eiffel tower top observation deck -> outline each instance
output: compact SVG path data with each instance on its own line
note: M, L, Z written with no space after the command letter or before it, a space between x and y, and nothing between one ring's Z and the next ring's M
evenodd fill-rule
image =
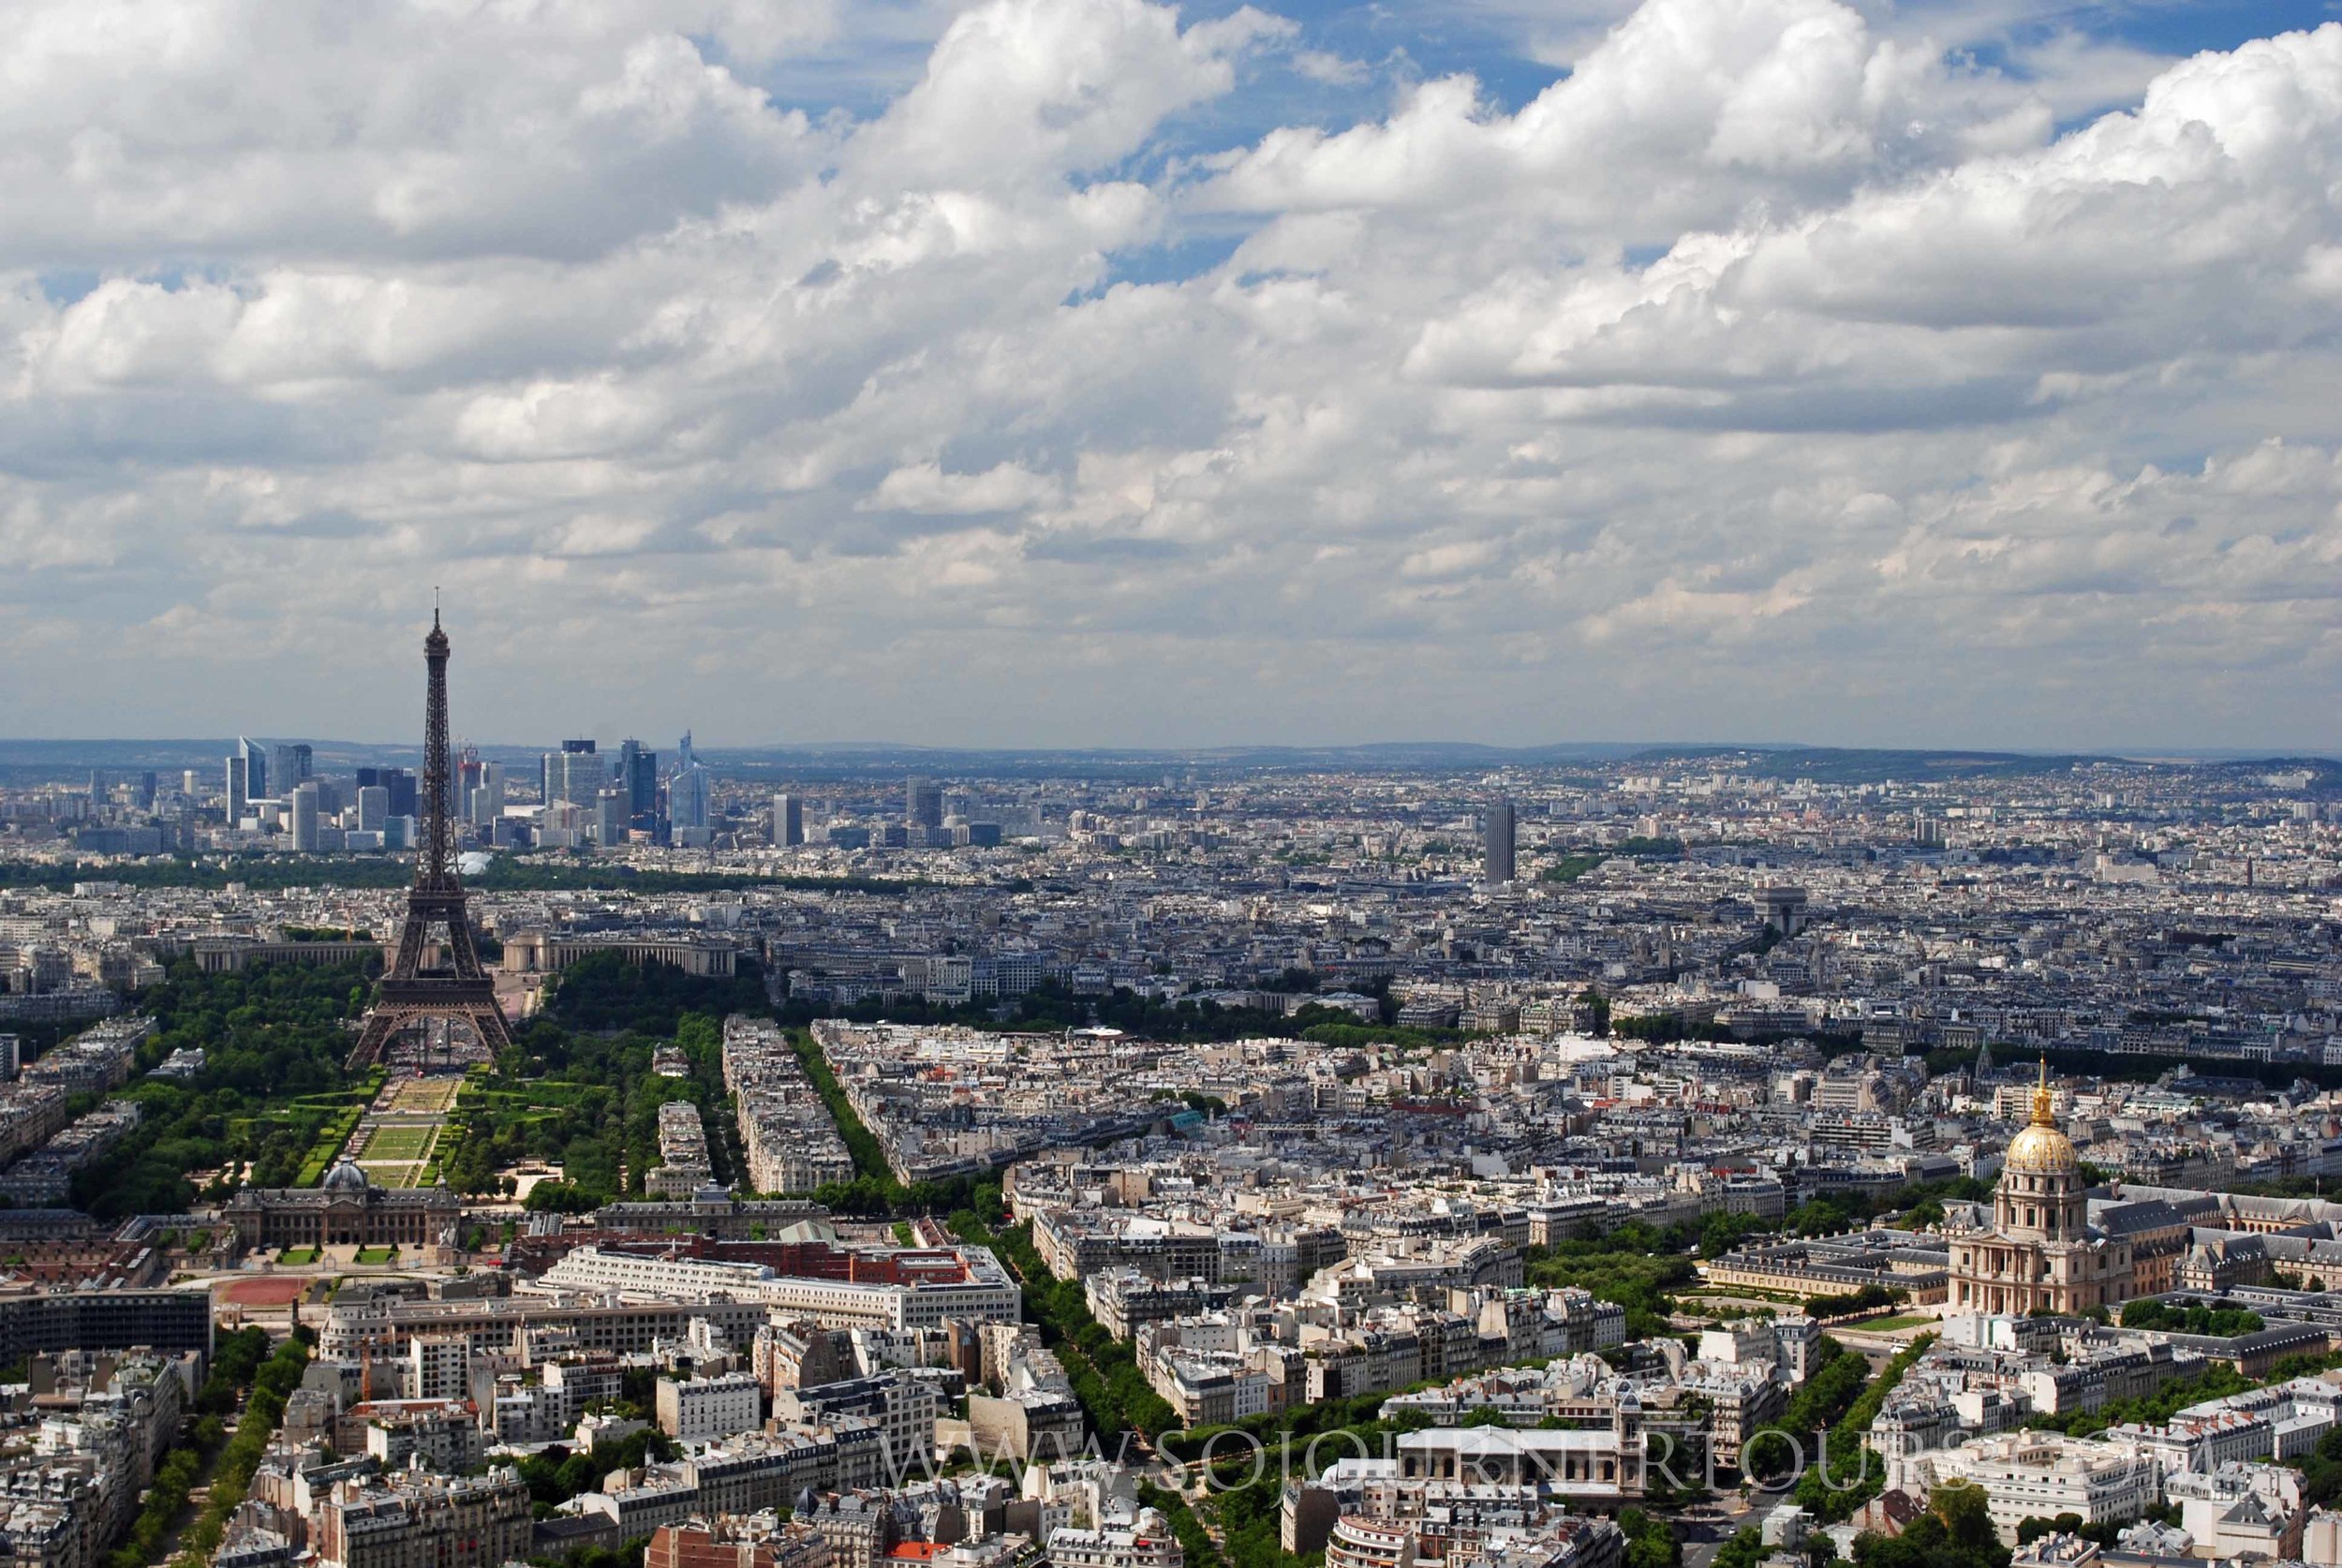
M491 1054L510 1043L510 1034L494 992L494 984L482 966L468 919L467 898L454 861L446 672L452 647L435 606L433 626L423 643L427 678L420 831L415 876L396 952L383 977L348 1064L353 1071L375 1062L393 1039L410 1027L443 1021L450 1027L468 1028ZM445 964L425 966L437 932L444 932Z

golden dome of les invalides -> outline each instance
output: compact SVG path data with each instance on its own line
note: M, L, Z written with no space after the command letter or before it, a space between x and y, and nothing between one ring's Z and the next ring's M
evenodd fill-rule
M2004 1158L2004 1170L2028 1174L2061 1175L2079 1173L2081 1161L2072 1141L2056 1125L2053 1111L2053 1098L2044 1059L2041 1081L2034 1092L2031 1121L2010 1143Z

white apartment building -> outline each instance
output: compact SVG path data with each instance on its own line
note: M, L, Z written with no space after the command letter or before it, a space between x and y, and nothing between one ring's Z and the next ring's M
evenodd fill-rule
M1424 1429L1401 1434L1396 1447L1399 1485L1465 1482L1482 1485L1540 1487L1551 1500L1581 1503L1605 1503L1641 1496L1647 1484L1649 1457L1638 1439L1630 1441L1615 1419L1610 1428L1585 1430L1525 1430L1483 1427Z
M1098 1529L1061 1528L1051 1532L1045 1545L1052 1568L1183 1568L1183 1551L1166 1520L1156 1509L1141 1508L1134 1519L1112 1521Z
M1263 1366L1252 1364L1245 1355L1229 1352L1190 1350L1184 1346L1159 1348L1141 1363L1150 1386L1169 1403L1187 1426L1221 1424L1267 1413L1270 1407L1272 1382Z
M662 1162L645 1175L645 1193L654 1198L689 1198L713 1180L708 1150L699 1108L689 1101L672 1101L661 1105L659 1114L659 1139Z
M2300 1472L2284 1466L2257 1463L2229 1463L2211 1472L2170 1476L2165 1485L2166 1500L2181 1508L2181 1527L2195 1540L2197 1555L2225 1560L2250 1557L2281 1561L2307 1558L2303 1538L2306 1516Z
M779 1275L762 1265L638 1255L588 1246L575 1249L541 1277L536 1287L546 1292L616 1293L622 1299L757 1302L834 1328L874 1326L899 1332L938 1327L948 1318L971 1323L1021 1321L1021 1291L987 1249L965 1247L956 1250L962 1279L922 1279L908 1284L868 1283Z
M410 1342L406 1382L408 1397L416 1399L461 1400L468 1398L470 1346L466 1336L416 1336Z
M719 1377L679 1381L661 1377L656 1384L656 1421L661 1430L680 1442L704 1443L757 1428L762 1423L761 1387L752 1374L734 1373Z
M2160 1471L2153 1460L2109 1443L2068 1437L2054 1432L2015 1431L1921 1456L1913 1467L1930 1487L1961 1481L1982 1487L1987 1497L1990 1515L2003 1542L2014 1545L2019 1525L2026 1518L2073 1513L2089 1525L2139 1518L2159 1496Z
M2276 1439L2275 1424L2255 1412L2223 1410L2201 1414L2184 1412L2161 1427L2125 1423L2102 1434L2108 1443L2155 1462L2165 1474L2209 1473L2226 1464L2263 1460L2272 1457Z

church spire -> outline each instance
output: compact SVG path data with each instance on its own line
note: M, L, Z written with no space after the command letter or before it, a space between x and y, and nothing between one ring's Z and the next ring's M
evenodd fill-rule
M2040 1059L2039 1079L2033 1097L2031 1125L2038 1127L2053 1128L2056 1125L2053 1111L2053 1098L2050 1083L2045 1054Z

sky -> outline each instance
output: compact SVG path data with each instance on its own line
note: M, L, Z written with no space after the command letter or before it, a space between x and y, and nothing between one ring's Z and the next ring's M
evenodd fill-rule
M406 737L420 729L419 642L437 589L454 643L454 727L487 742L692 729L705 747L861 740L1015 747L1641 739L2071 749L2342 749L2342 28L2323 3L2038 5L2023 0L1439 0L1176 7L1119 0L0 0L0 735Z

